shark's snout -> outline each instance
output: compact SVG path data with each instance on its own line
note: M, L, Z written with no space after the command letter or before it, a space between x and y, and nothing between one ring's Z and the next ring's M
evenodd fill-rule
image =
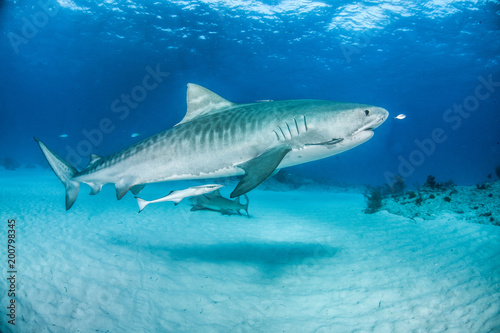
M388 118L389 114L387 110L377 107L365 110L364 113L367 118L365 123L357 130L351 135L351 138L355 138L359 139L361 133L363 137L370 138L373 134L373 130L380 126Z
M382 108L377 108L374 110L372 110L372 120L368 123L364 129L365 130L372 130L378 127L384 122L388 119L389 113L388 111Z

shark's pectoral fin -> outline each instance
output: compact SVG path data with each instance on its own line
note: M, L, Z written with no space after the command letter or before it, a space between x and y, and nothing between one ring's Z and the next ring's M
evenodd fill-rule
M147 185L145 184L138 184L140 185L136 185L130 188L131 192L135 195L138 195L144 188Z
M245 171L245 174L234 190L229 197L234 198L242 195L253 189L271 175L281 162L285 156L291 149L290 147L283 146L271 149L251 160L237 166Z
M271 177L275 176L281 169L275 169L271 175Z

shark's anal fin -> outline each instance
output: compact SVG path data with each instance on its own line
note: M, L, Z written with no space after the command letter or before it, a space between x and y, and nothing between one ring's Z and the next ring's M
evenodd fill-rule
M135 195L138 195L144 188L147 185L145 184L138 184L140 185L136 185L130 188L131 192Z
M245 174L234 190L229 197L234 198L242 195L253 189L271 175L281 162L285 156L292 148L285 146L281 146L279 147L273 148L260 155L255 158L237 166L245 171Z
M103 184L94 183L90 182L86 183L91 187L91 190L90 195L95 195L99 193L101 191Z

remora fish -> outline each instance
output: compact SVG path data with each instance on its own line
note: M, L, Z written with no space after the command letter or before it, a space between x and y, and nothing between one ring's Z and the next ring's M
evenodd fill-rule
M249 218L248 207L249 201L248 196L244 194L246 200L246 204L241 204L240 197L235 198L237 199L232 200L222 197L219 190L209 194L192 197L189 199L193 206L190 211L203 210L209 210L221 212L223 214L232 214L233 212L241 215L240 210L243 209L246 213Z
M212 192L224 186L223 185L215 184L209 184L207 185L195 186L182 190L171 191L168 195L158 199L150 201L147 201L136 196L135 197L137 200L139 207L139 213L149 204L169 201L173 201L176 205L186 197L197 196Z
M237 197L253 189L278 169L332 156L362 144L373 136L373 130L387 119L388 113L385 109L368 105L318 100L289 100L242 104L233 103L198 85L188 83L187 98L187 112L182 121L172 128L147 138L116 153L103 158L93 154L87 167L79 171L59 157L39 140L35 138L54 172L66 188L66 209L70 209L76 200L81 182L91 186L91 194L97 194L105 183L114 183L117 199L121 199L130 189L136 195L148 183L176 180L201 179L242 175L242 179L231 194L231 198Z

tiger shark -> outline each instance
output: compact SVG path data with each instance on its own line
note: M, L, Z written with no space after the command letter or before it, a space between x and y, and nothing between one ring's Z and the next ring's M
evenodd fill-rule
M248 210L249 201L248 196L244 194L246 200L246 204L242 204L240 200L240 196L233 200L230 200L223 197L218 189L211 193L197 196L193 196L188 199L192 205L191 211L203 210L207 210L219 212L225 215L229 215L236 214L241 215L240 210L244 210L247 214L247 217L250 217Z
M139 193L146 184L167 181L201 179L235 176L243 176L229 197L234 198L249 192L279 169L328 157L353 148L369 140L374 135L373 131L388 118L388 112L383 108L370 105L319 100L294 100L272 101L243 104L234 103L199 85L188 83L187 96L187 111L182 121L173 127L143 140L106 157L92 154L88 165L80 171L57 155L40 140L35 138L52 169L66 189L66 211L72 207L79 193L80 183L90 185L92 195L98 194L104 184L114 183L118 201L130 190L135 194Z

